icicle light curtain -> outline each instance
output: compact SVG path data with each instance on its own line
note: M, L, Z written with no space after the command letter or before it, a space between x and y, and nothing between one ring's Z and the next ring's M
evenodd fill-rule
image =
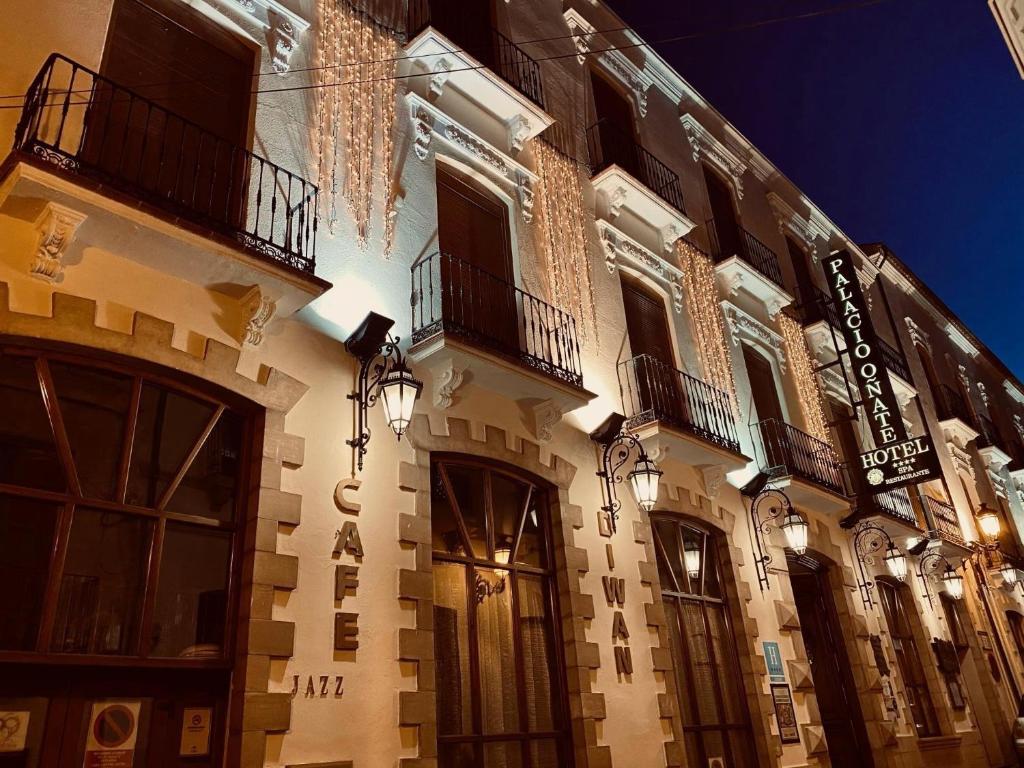
M390 254L394 238L393 135L396 107L396 73L398 45L394 34L366 13L355 8L346 0L320 0L320 18L318 111L319 147L318 176L325 216L332 233L338 220L338 199L342 198L354 219L360 244L365 245L369 236L376 176L384 200L383 221L384 254Z
M584 220L582 189L576 162L543 139L539 138L533 143L539 180L538 200L540 232L546 261L552 300L555 305L575 318L581 336L584 340L596 335L596 312Z
M738 414L738 405L725 326L719 301L713 261L698 248L685 240L679 239L676 248L683 275L683 283L688 314L707 383L726 393L730 399L734 413Z
M807 432L818 439L828 444L832 443L825 412L823 396L819 387L818 379L802 327L797 321L783 311L778 316L786 352L786 356L793 374L793 379L796 385Z

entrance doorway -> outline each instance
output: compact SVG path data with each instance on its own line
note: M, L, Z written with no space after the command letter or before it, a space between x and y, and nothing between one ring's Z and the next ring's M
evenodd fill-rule
M834 768L871 768L873 764L871 751L852 676L828 576L828 566L808 556L789 560L789 568L791 583L816 694L821 720L827 740L830 759Z

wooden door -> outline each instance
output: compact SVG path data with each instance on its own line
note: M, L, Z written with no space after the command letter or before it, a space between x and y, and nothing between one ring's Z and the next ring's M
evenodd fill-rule
M471 186L439 167L437 173L438 236L441 253L441 278L443 298L443 318L456 324L464 331L479 336L482 342L499 346L505 351L515 353L519 351L518 331L520 310L515 290L507 209L501 201Z
M749 346L743 345L743 354L757 417L760 422L771 419L780 424L784 423L784 419L773 370L770 362L760 353Z
M811 571L795 563L790 564L790 576L804 643L811 670L819 712L826 736L830 760L834 768L871 768L873 761L843 641L843 636L838 624L834 603L825 571Z
M812 311L813 313L817 298L817 291L812 277L805 250L788 235L786 239L787 248L796 279L800 305L804 308L805 312ZM809 317L805 314L808 319L820 319L820 313Z
M598 140L596 147L601 157L591 159L595 164L604 167L613 164L619 165L622 169L636 177L639 175L639 163L635 139L634 120L632 106L629 100L599 72L591 70L591 81L595 110L598 126Z
M703 166L703 173L707 187L714 231L711 246L714 255L721 260L743 254L739 224L729 184L707 166Z
M122 181L219 222L233 223L240 219L249 161L246 152L256 52L208 17L177 0L118 0L113 8L100 74L110 82L99 81L89 112L83 151L89 162Z
M632 355L627 388L641 411L654 409L661 418L677 419L682 417L684 406L675 363L676 357L667 318L663 299L637 281L624 277L621 282L627 330Z

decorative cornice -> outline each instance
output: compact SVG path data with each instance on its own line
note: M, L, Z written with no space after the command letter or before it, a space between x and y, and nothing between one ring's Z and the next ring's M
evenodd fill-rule
M947 321L945 328L946 333L952 342L965 353L974 359L980 352L965 335L957 324L951 321Z
M241 340L244 345L258 346L263 342L267 326L275 314L277 307L276 302L267 296L258 285L253 285L240 300L240 305L243 315L241 333Z
M521 214L525 223L531 223L533 216L534 193L532 186L538 178L534 172L454 120L443 111L417 94L410 92L405 95L414 129L414 152L419 159L425 161L429 156L435 135L456 155L495 180L515 188Z
M298 37L309 28L310 22L292 11L276 0L220 0L220 6L240 10L256 20L265 31L272 59L272 65L276 73L283 74L289 71L291 58L298 45Z
M724 173L732 178L738 198L743 199L743 185L742 178L747 168L746 164L734 148L730 147L715 137L692 115L688 113L679 118L682 124L688 140L691 146L693 160L698 163L703 159L709 161Z
M767 195L768 201L775 215L781 234L791 234L801 241L809 249L813 262L818 263L818 240L823 239L827 243L831 236L832 231L828 224L812 214L807 219L798 213L787 201L774 191L770 191Z
M601 244L605 254L606 267L611 275L617 270L617 262L620 257L646 273L670 284L672 292L674 311L681 313L683 306L683 296L681 284L683 273L679 268L657 255L604 220L598 220L597 223Z
M35 222L37 237L36 252L29 269L31 276L49 283L58 283L64 278L64 260L79 228L86 218L85 214L51 201L45 205Z
M766 347L774 352L778 361L781 371L785 375L787 363L783 338L770 328L729 301L723 299L721 303L730 337L734 346L738 346L744 338Z

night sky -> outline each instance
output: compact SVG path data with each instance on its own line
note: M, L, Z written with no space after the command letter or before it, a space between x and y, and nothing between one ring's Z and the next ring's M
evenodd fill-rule
M856 242L885 241L1019 377L1024 377L1024 344L1021 248L1024 238L1024 87L985 0L894 0L811 19L784 21L755 29L731 30L758 20L853 5L836 0L609 0L612 7L648 41L694 33L712 33L698 39L654 45L661 54Z

